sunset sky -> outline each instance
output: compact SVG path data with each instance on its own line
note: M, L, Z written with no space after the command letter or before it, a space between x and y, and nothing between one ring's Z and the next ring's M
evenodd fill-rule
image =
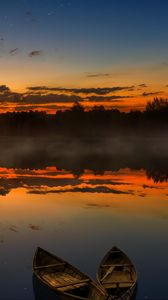
M143 0L139 1L127 0L54 0L7 0L1 1L0 18L0 112L25 110L34 109L45 110L50 113L54 112L59 108L70 106L77 100L87 107L103 104L107 107L116 107L122 110L139 109L143 110L147 102L155 97L168 97L168 20L167 16L168 6L168 0Z

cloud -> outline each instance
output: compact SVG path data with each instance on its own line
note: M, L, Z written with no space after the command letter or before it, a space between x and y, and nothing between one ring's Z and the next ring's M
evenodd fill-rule
M10 226L9 229L11 231L17 233L18 231L15 226Z
M29 228L34 231L37 231L41 230L40 226L32 224L29 224Z
M99 204L93 203L89 203L85 206L87 206L87 208L93 208L91 207L95 208L93 207L100 208L107 208L111 207L111 205L105 204Z
M139 84L138 86L143 88L147 88L147 85L143 83L144 84Z
M5 85L0 85L0 93L6 93L10 92L10 88Z
M1 85L0 88L0 95L1 93L0 102L1 104L8 103L14 103L19 106L23 107L27 105L44 105L42 106L49 104L51 105L65 103L63 104L69 103L73 104L75 102L82 102L85 100L84 99L77 95L54 94L44 94L46 95L39 93L35 94L29 93L16 93L11 91L10 88L5 85Z
M22 104L39 104L56 103L73 103L77 101L83 102L82 101L84 100L80 97L75 95L66 95L62 94L62 95L55 94L41 95L37 95L29 94L23 97L23 99Z
M148 67L147 65L145 69L149 71L156 72L162 72L166 73L165 72L167 73L168 69L168 62L166 61L162 61L164 62L153 63L155 64L149 64Z
M29 21L33 22L37 22L37 21L33 16L33 15L32 11L27 11L26 10L25 15Z
M0 40L0 47L3 47L4 43L4 41L5 41L3 37L1 37Z
M28 104L22 105L19 104L15 106L15 111L20 112L24 111L37 110L38 107L38 110L46 109L44 110L47 112L51 110L55 110L60 109L58 110L63 110L67 109L67 107L62 105L61 107L59 104L59 106L55 104L50 105L50 104L45 105L41 104L38 104L38 106L34 104L35 105L28 105L30 104L26 105ZM5 108L6 110L6 107Z
M109 73L85 73L88 75L85 75L89 78L105 77L109 77L112 75Z
M31 59L33 57L40 56L41 55L43 51L41 50L33 50L35 51L31 51L28 55Z
M19 103L22 99L23 95L18 93L12 92L6 85L2 85L1 87L0 85L0 101L1 105L2 103L4 104L11 103L15 103L15 104Z
M134 86L118 86L102 88L66 88L58 87L38 86L34 86L28 87L26 93L18 93L11 91L7 85L0 85L0 98L1 110L10 110L10 104L13 104L13 109L16 111L20 111L40 109L48 111L53 110L62 109L66 109L68 104L73 104L74 102L78 102L82 104L87 103L94 104L99 103L104 104L108 101L110 109L110 102L111 104L111 108L116 108L123 109L127 108L127 105L123 106L123 100L132 98L136 96L128 93L125 95L116 92L123 91L128 91L134 89ZM154 96L163 92L159 91L157 92L145 92L141 95L144 97L150 96ZM11 53L17 52L17 48L11 49Z
M135 87L131 87L133 88L128 89L128 91L134 91L135 89Z
M32 12L30 11L26 11L25 14L26 16L31 17L32 16Z
M120 102L124 99L132 98L134 96L128 95L108 95L109 90L115 91L125 89L129 87L124 87L100 88L94 88L88 89L84 88L80 89L55 88L53 88L42 86L29 87L27 92L23 93L18 93L11 91L9 87L5 85L0 85L0 91L1 96L0 98L1 108L6 104L7 106L11 103L15 104L15 109L16 111L40 109L44 109L48 110L55 109L60 109L60 104L72 104L76 102L84 103L86 101L91 103L94 102L101 103L105 102L109 102L113 103ZM14 53L16 49L12 49L12 53ZM98 93L92 96L92 92ZM85 92L84 96L79 94ZM61 109L68 108L66 107L61 107ZM9 109L7 107L3 109Z
M17 54L18 50L18 48L13 48L15 49L11 49L9 52L9 54L13 55Z
M129 96L123 96L118 95L114 96L93 96L87 97L87 101L94 102L122 102L122 99L132 98L134 96L127 95Z
M106 95L112 93L118 92L119 91L132 89L135 87L133 86L129 86L123 87L117 86L113 87L95 88L69 88L55 87L39 86L36 86L32 87L28 87L27 89L31 91L41 91L45 92L49 91L62 92L68 92L78 94L89 94Z
M159 92L145 92L141 95L145 97L148 96L157 95L163 93L162 91L157 91Z
M158 64L157 63L158 68L162 68L165 69L166 68L167 70L168 66L168 62L166 61L164 61L162 62Z

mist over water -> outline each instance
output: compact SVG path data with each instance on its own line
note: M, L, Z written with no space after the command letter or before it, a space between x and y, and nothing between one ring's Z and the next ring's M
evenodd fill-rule
M144 299L167 299L167 259L168 243L167 239L168 211L168 144L167 137L163 135L159 137L141 138L134 136L125 136L105 138L85 139L58 138L8 137L1 137L0 154L0 209L1 213L0 228L0 254L1 290L0 299L5 300L22 299L41 300L56 299L53 293L40 285L32 276L32 260L37 246L41 246L72 263L94 279L100 261L106 252L115 244L126 252L136 266L138 273L138 283L137 300ZM9 290L9 274L12 279ZM157 285L153 284L157 281Z
M74 170L81 166L82 169L94 169L98 171L109 170L124 168L146 169L152 167L161 168L163 165L166 169L166 163L168 156L168 140L166 135L161 135L157 137L146 137L126 136L98 138L92 139L87 138L83 139L77 138L65 138L29 137L1 137L0 152L0 165L4 167L15 168L42 168L55 165L62 169Z

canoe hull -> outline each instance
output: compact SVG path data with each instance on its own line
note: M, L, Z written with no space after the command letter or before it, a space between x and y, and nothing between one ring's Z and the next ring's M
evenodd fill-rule
M133 299L136 291L137 281L137 273L134 266L131 261L126 254L116 247L113 247L104 257L101 262L97 273L97 280L110 295L112 294L112 295L116 297L116 299L127 300Z
M35 275L43 284L47 286L54 291L59 296L64 299L71 300L79 299L84 300L106 300L108 297L108 295L103 288L93 281L86 275L79 270L62 259L40 248L38 248L35 255L33 263L33 270Z

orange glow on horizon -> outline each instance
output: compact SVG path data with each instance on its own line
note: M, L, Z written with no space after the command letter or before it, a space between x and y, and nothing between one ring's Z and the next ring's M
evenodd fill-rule
M112 108L127 112L131 110L138 110L143 111L148 101L152 101L154 97L159 97L168 98L168 88L166 88L166 84L163 89L163 84L151 84L146 87L140 87L131 84L131 80L129 83L119 82L114 83L113 86L120 87L127 85L129 86L133 85L133 90L121 90L111 93L104 95L97 95L94 93L87 94L81 93L77 93L70 91L66 91L66 88L73 89L88 88L105 88L112 85L105 81L98 84L96 81L88 83L84 82L80 80L81 84L75 86L71 84L66 85L66 82L60 86L65 87L65 91L47 91L41 95L57 94L55 95L76 96L82 98L81 104L87 110L91 109L95 106L103 106L107 109L112 109ZM35 100L31 104L21 100L16 103L12 102L3 101L1 104L0 113L19 111L28 111L30 110L45 111L50 114L54 114L58 110L64 110L69 108L73 106L73 101L71 102L66 101L60 102L53 102L45 103L45 99L38 105ZM40 80L38 84L32 84L30 83L25 86L24 84L16 85L8 85L12 92L24 94L29 97L27 86L42 86L55 87L55 85L40 84ZM98 101L94 101L94 97L92 100L88 100L88 97L93 97L91 96L100 98ZM113 97L109 101L108 97ZM103 99L101 102L101 96Z

